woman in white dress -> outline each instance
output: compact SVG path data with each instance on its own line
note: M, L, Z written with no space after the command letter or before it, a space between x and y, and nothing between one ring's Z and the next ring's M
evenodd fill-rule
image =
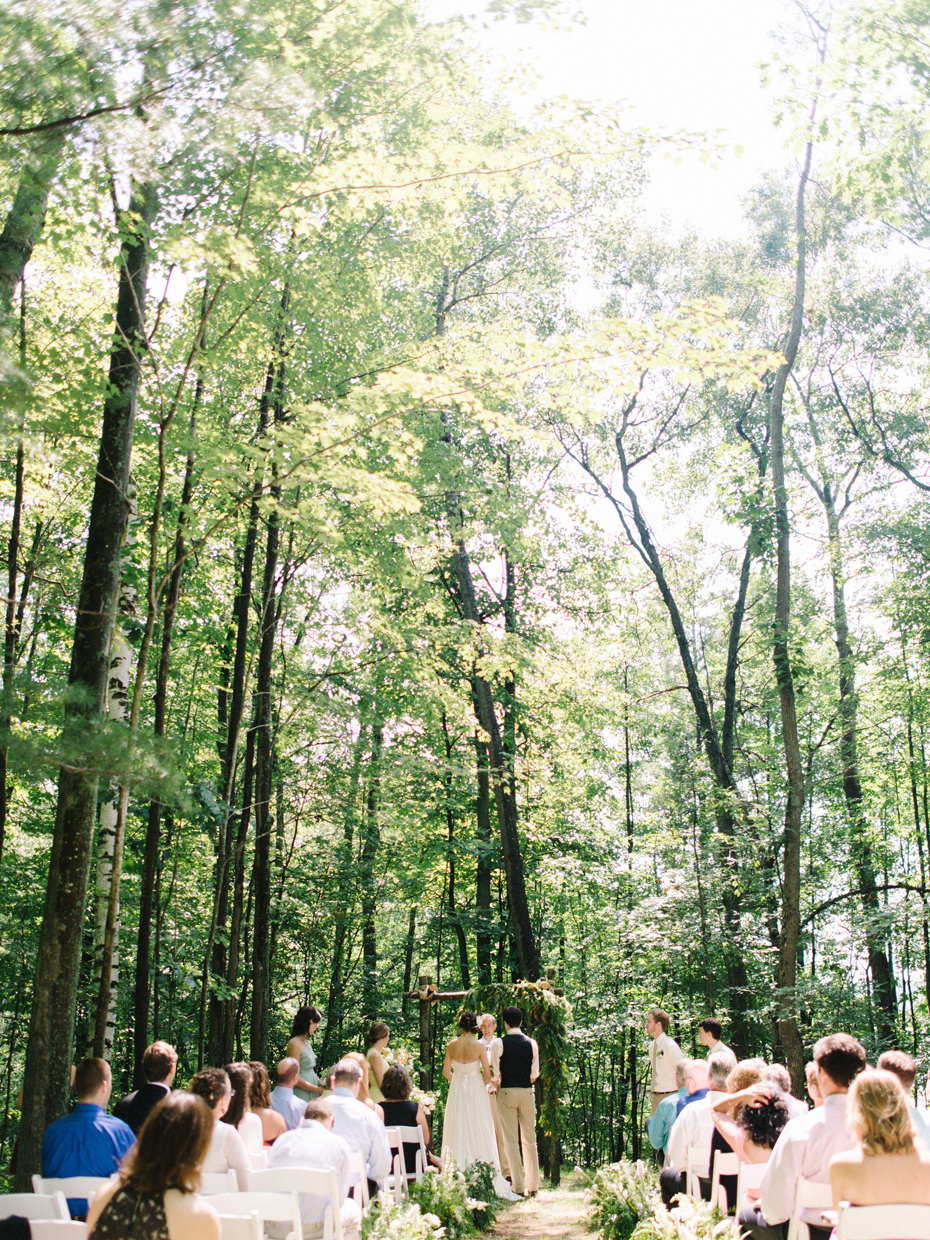
M501 1174L494 1126L488 1093L491 1077L487 1054L481 1042L477 1040L478 1022L473 1012L463 1012L459 1020L460 1035L447 1046L442 1074L451 1082L443 1122L442 1156L451 1155L458 1167L463 1169L478 1161L492 1164L495 1170L494 1188L498 1195L507 1200L520 1200L519 1196L513 1193Z

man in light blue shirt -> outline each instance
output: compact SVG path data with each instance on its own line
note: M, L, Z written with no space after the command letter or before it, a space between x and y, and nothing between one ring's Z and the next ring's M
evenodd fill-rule
M44 1134L42 1150L42 1175L46 1178L63 1178L81 1176L108 1178L117 1171L124 1155L135 1144L135 1135L126 1123L104 1111L113 1088L110 1065L104 1059L88 1058L80 1063L75 1072L73 1087L78 1100L72 1112L50 1125ZM83 1219L87 1215L88 1203L84 1198L68 1199L69 1209L74 1217Z
M891 1050L882 1053L877 1060L877 1068L892 1072L900 1081L906 1095L910 1095L913 1088L917 1073L916 1062L903 1051ZM930 1152L930 1114L924 1109L909 1101L909 1109L915 1129L915 1144L924 1151Z
M679 1087L677 1093L662 1099L653 1115L647 1124L647 1131L652 1148L664 1153L667 1146L669 1134L677 1116L677 1105L687 1097L687 1090L684 1083L687 1060L681 1060L675 1065L676 1081Z
M276 1066L276 1085L269 1096L272 1108L284 1118L288 1132L296 1129L303 1119L306 1104L304 1100L296 1097L293 1090L299 1075L299 1065L296 1059L290 1057L280 1060Z

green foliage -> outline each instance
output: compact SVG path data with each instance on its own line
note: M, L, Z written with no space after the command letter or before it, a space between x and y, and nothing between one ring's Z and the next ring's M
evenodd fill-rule
M591 1228L602 1234L605 1240L628 1240L643 1221L652 1217L657 1208L662 1208L657 1173L640 1161L623 1160L600 1168L586 1191Z
M439 1240L446 1234L437 1216L422 1211L418 1203L405 1198L397 1205L392 1195L382 1192L370 1203L362 1218L361 1234L362 1240Z
M459 1169L450 1155L445 1155L442 1171L429 1167L419 1183L410 1183L410 1195L427 1217L434 1216L440 1219L447 1240L456 1240L476 1234L488 1227L504 1204L493 1191L493 1168L490 1164L476 1163L463 1171Z
M742 1233L738 1221L729 1217L718 1208L683 1194L669 1211L660 1203L654 1206L651 1216L644 1219L631 1234L634 1240L738 1240Z

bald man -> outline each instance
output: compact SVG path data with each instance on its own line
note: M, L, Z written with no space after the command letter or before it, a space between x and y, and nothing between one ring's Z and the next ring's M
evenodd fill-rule
M304 1117L306 1102L295 1095L294 1088L299 1076L299 1065L296 1059L287 1056L276 1064L276 1087L270 1092L271 1107L283 1117L288 1131L296 1130Z

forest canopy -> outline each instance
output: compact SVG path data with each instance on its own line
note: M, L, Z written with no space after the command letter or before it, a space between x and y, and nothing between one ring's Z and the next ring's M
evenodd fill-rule
M585 102L529 107L482 71L468 23L431 21L415 0L301 0L286 10L260 0L11 0L0 12L0 435L5 580L0 718L0 1157L19 1135L20 1177L37 1170L42 1131L66 1110L70 1062L91 1053L111 1058L118 1087L140 1082L142 1050L158 1036L177 1046L183 1068L281 1056L298 1005L323 1010L316 1057L330 1065L377 1019L415 1046L417 978L462 993L536 982L553 968L566 999L560 1129L568 1156L586 1165L640 1151L645 1010L661 1001L688 1049L702 1015L719 1016L736 1051L786 1061L796 1084L820 1034L846 1027L870 1051L905 1045L926 1067L930 992L928 732L930 728L929 300L926 3L860 0L792 10L769 70L793 147L746 199L747 238L737 243L650 226L640 207L652 160L712 138L642 131ZM565 21L558 5L496 0L486 21ZM455 1008L435 1007L434 1045Z

